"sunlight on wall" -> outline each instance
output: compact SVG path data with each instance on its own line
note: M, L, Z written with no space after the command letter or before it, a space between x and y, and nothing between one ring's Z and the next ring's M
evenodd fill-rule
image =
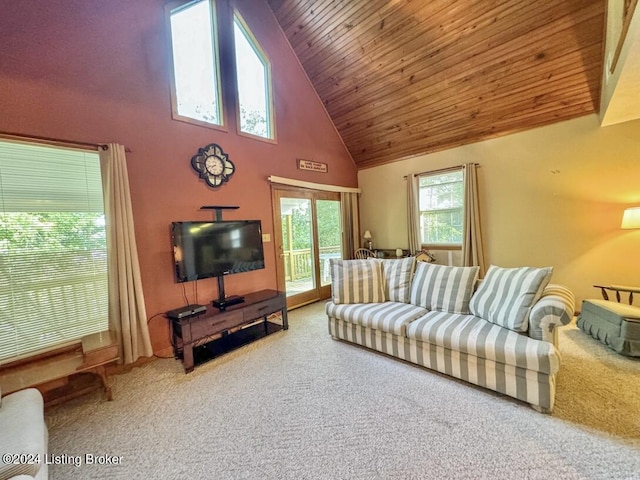
M601 128L596 114L557 124L428 155L416 157L359 172L359 185L361 189L361 223L374 231L380 248L407 247L404 174L448 167L472 161L480 163L479 177L481 218L487 263L508 267L528 265L555 267L552 282L567 284L576 294L579 308L581 299L599 297L599 292L591 286L597 283L640 285L640 230L620 230L623 209L640 204L640 120Z

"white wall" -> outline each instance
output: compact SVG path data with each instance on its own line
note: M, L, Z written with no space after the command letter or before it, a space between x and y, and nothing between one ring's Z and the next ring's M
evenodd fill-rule
M372 231L376 246L383 248L407 247L404 175L473 162L480 163L479 180L481 217L487 262L506 267L529 265L555 267L552 282L567 284L577 295L579 309L581 299L599 297L599 292L591 286L595 283L640 285L640 230L620 230L620 223L625 207L640 205L640 120L604 127L599 126L598 116L594 114L573 120L360 171L358 177L361 194L361 227Z

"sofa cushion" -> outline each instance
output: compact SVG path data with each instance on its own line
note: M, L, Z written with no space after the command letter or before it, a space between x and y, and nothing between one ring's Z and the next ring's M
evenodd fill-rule
M406 325L427 313L426 309L409 304L397 302L393 302L362 304L342 304L338 305L329 301L326 305L326 312L328 316L339 320L364 326L375 330L379 330L397 335L404 336L406 331Z
M414 273L415 257L408 257L401 259L380 259L370 258L369 260L381 263L384 281L385 297L387 301L410 303L410 298L412 277Z
M469 307L471 313L483 319L514 331L521 332L527 331L530 309L540 297L552 274L552 267L538 268L531 267L511 268L503 268L491 265L484 279L471 299Z
M489 360L533 371L554 374L559 370L559 353L551 343L533 339L471 315L454 314L443 312L429 312L407 326L406 337Z
M418 262L411 287L411 303L428 309L463 314L469 314L469 301L472 295L474 286L478 278L479 267L459 267L436 265L424 262Z
M374 303L385 302L384 289L384 282L382 276L382 265L378 262L372 262L365 260L348 260L330 259L332 287L332 299L335 304Z

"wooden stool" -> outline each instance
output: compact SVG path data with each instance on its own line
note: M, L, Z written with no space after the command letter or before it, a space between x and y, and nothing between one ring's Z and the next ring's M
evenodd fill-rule
M82 351L77 350L45 358L13 367L8 368L0 374L0 383L3 393L10 393L30 387L36 387L60 380L62 385L67 383L69 376L81 373L92 373L99 377L107 398L110 402L113 397L106 369L107 365L115 362L119 359L117 342L114 333L107 331L86 336L81 339ZM78 390L53 401L47 402L48 406L93 391L95 386Z

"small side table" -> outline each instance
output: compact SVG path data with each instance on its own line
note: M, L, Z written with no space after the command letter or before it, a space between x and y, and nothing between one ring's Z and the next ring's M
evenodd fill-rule
M617 302L620 303L621 301L621 297L620 292L628 293L628 304L632 306L633 300L633 294L636 293L640 294L640 287L627 286L617 285L592 285L596 288L600 288L604 300L609 300L607 289L615 292Z

